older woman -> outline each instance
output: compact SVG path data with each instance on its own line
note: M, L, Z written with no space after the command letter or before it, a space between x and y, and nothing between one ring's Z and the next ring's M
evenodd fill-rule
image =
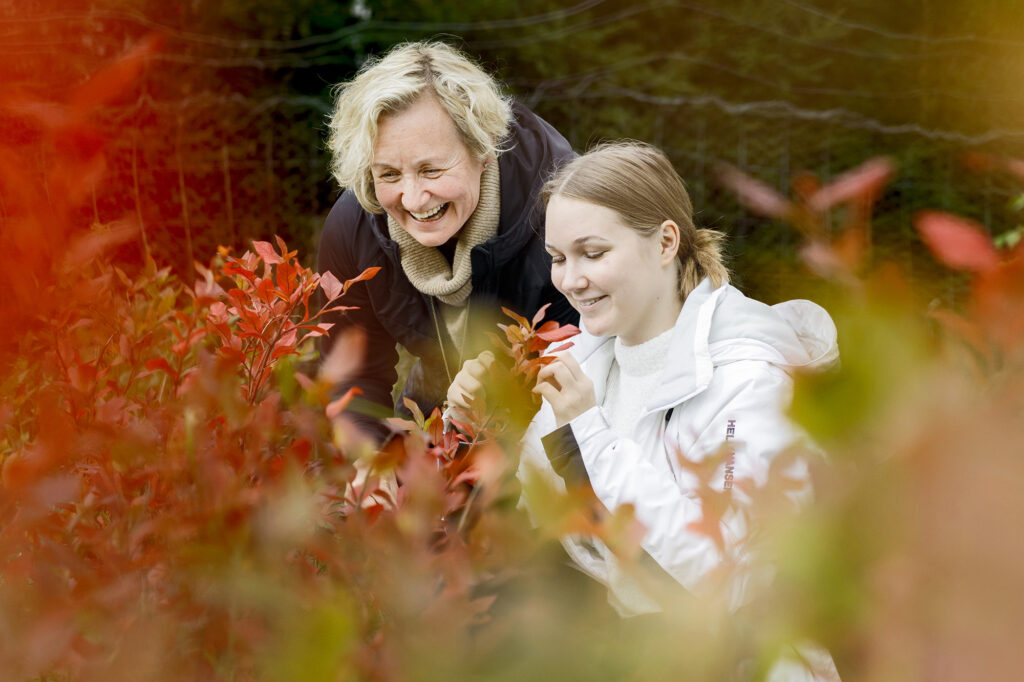
M529 317L545 303L552 303L547 316L564 323L577 321L577 314L550 281L549 259L543 247L543 211L537 196L550 169L575 156L563 136L525 107L504 98L494 80L459 52L442 42L401 44L380 60L368 63L352 81L339 85L329 140L335 177L345 190L328 216L320 241L319 271L332 271L342 282L375 265L383 268L373 279L350 289L344 303L359 308L333 317L333 339L347 326L361 329L368 341L360 369L340 389L358 385L365 399L391 410L399 343L420 359L406 380L404 392L426 412L444 401L446 390L465 358L474 356L487 346L479 327L492 327L494 310L501 304ZM362 424L382 435L383 428L364 417L374 411L364 404Z

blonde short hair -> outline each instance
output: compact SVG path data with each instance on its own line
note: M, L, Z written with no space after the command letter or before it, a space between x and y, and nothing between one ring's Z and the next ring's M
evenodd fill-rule
M502 95L498 84L476 64L458 50L442 42L415 42L397 45L382 58L373 59L365 63L353 80L336 85L334 112L329 122L328 146L332 155L331 172L341 186L353 192L364 209L376 214L383 211L375 195L370 167L381 115L399 112L410 106L423 94L432 93L451 117L464 143L478 159L497 156L502 150L499 146L507 136L512 117L510 100Z
M541 195L545 205L555 196L570 198L605 207L615 212L625 225L647 236L655 235L664 221L671 220L680 228L680 246L677 256L679 263L679 292L682 300L707 276L716 287L729 281L729 274L723 260L724 234L713 230L695 228L692 205L683 181L665 154L651 145L632 140L599 145L560 168L544 186Z

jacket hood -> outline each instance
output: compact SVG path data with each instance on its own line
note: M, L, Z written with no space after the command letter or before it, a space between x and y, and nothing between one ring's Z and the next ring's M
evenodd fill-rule
M829 314L815 303L805 300L794 300L770 306L747 297L730 284L713 289L709 279L704 279L686 299L677 319L670 344L669 359L663 371L664 380L649 398L647 408L651 410L662 409L693 397L707 388L716 367L739 361L756 360L771 363L789 371L823 369L834 364L838 357L837 332ZM574 345L570 352L581 363L589 361L588 374L593 382L598 403L603 401L607 376L614 354L613 337L592 336L581 321L581 334L573 339Z

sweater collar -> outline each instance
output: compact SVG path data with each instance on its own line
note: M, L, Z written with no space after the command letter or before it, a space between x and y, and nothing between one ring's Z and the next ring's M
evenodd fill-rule
M435 297L448 305L463 306L472 290L470 254L473 248L494 237L498 230L500 211L500 173L498 163L482 172L478 204L467 222L459 231L453 259L451 265L437 248L422 245L404 230L390 215L387 220L390 237L398 244L401 265L409 281L422 293Z

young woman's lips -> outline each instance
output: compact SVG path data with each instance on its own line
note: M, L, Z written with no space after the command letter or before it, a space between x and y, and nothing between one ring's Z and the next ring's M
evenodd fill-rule
M576 299L577 304L582 311L583 311L592 309L595 305L606 298L606 294L601 296L582 299Z

